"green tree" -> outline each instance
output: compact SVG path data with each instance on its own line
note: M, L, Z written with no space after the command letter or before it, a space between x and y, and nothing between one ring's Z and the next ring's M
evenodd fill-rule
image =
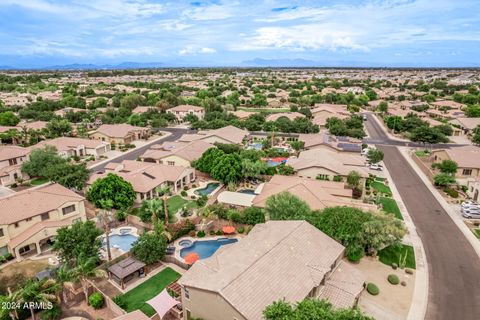
M27 304L29 309L31 313L31 319L34 320L36 319L35 314L35 309L32 303L42 303L44 304L56 302L58 301L57 295L59 288L58 284L54 280L50 279L39 280L33 279L29 279L26 283L21 289L21 301L25 304Z
M472 142L475 144L480 144L480 125L478 125L473 131Z
M20 121L20 119L11 111L8 111L0 113L0 125L3 126L16 126Z
M139 216L142 221L143 222L147 223L148 222L157 221L161 213L163 216L163 200L159 199L152 199L148 200L144 200L141 205L139 212Z
M453 132L453 130L452 126L447 124L442 124L444 125L439 125L434 127L434 129L436 129L440 132L446 136L452 136Z
M378 106L377 108L377 112L378 111L382 113L386 113L388 110L388 103L385 101L381 101Z
M210 173L213 178L220 181L224 183L235 182L241 179L242 175L242 169L240 157L236 154L227 154L215 160L211 169Z
M224 153L223 151L215 147L212 147L204 152L200 158L195 162L195 168L202 172L209 173L211 172L213 165L216 159L223 157Z
M71 123L67 121L69 120L61 119L52 119L52 120L48 122L46 127L49 133L49 136L53 138L58 137L65 136L71 133L72 129Z
M303 219L311 213L311 210L307 203L296 196L288 192L283 192L276 194L269 197L266 202L266 212L268 216L271 220L296 220Z
M65 163L65 159L59 156L55 147L50 146L46 145L44 149L35 149L31 152L29 160L22 164L22 171L32 177L47 177L47 171L50 167Z
M411 131L410 139L415 142L430 143L428 144L444 143L448 142L448 138L441 132L437 129L425 126L421 126L416 128Z
M51 181L56 182L68 188L72 188L78 190L82 190L89 176L89 170L87 169L85 164L73 164L66 162L64 162L59 164L45 168L45 176Z
M96 207L101 208L103 203L107 200L112 201L114 209L125 209L132 206L136 197L136 195L132 185L121 177L110 172L106 177L98 179L94 182L88 190L86 195L87 199L93 203Z
M456 162L455 161L446 159L447 160L444 160L439 164L437 166L440 171L445 174L453 175L457 172L458 166Z
M367 159L368 157L369 162L374 164L379 162L383 160L384 156L384 154L382 150L378 149L370 149L367 154Z
M288 176L293 175L295 172L294 168L291 166L283 164L281 164L276 167L277 171L278 174Z
M293 149L297 152L298 152L304 148L304 143L305 145L304 141L292 141L290 144Z
M347 176L347 182L348 186L355 188L357 188L358 187L361 180L361 175L356 171L353 170L349 172Z
M258 160L257 161L253 161L247 158L248 159L242 159L241 166L242 177L246 180L249 180L259 178L261 174L265 172L267 170L267 166L266 163Z
M106 272L100 269L96 269L98 262L98 256L92 256L88 257L84 256L79 256L73 269L73 278L76 282L80 282L87 304L89 303L88 296L88 290L90 286L89 279L93 278L106 277Z
M131 250L132 255L141 261L148 265L155 263L161 260L165 254L165 252L167 245L167 240L164 234L163 224L159 223L156 223L154 231L150 232L143 233L133 244Z
M441 173L434 176L434 184L437 186L443 187L447 187L455 183L456 181L454 177L452 175L444 173Z
M97 228L92 220L88 220L84 222L76 222L70 227L63 227L58 229L56 238L52 249L57 252L57 253L64 262L75 263L78 257L98 257L101 245L101 241L98 237L102 234L101 230Z

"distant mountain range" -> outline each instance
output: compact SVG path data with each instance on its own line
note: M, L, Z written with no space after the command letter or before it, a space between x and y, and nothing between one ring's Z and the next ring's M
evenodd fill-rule
M167 67L164 63L158 62L150 62L146 63L134 62L123 62L119 64L106 64L102 65L90 64L77 64L57 65L41 67L33 67L35 68L24 67L0 66L0 70L63 70L89 70L112 69L131 69L154 68L162 68Z

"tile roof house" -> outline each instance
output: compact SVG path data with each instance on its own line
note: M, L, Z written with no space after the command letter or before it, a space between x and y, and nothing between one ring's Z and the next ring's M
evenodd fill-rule
M83 197L68 189L58 184L48 184L18 192L0 199L0 240L0 255L10 252L20 260L33 254L39 254L47 250L56 234L56 230L61 227L67 226L77 221L85 221L86 217Z
M110 143L115 144L129 144L136 140L141 139L147 138L149 135L149 129L147 128L134 126L127 124L103 124L94 131L88 135L92 139L110 142Z
M241 144L243 140L249 136L249 131L244 130L230 125L228 126L213 130L202 130L195 134L185 134L177 141L184 142L188 142L200 140L213 144L215 143L236 144Z
M359 154L340 152L324 149L313 149L311 150L302 151L297 158L289 158L286 164L292 166L295 170L298 176L315 179L315 178L320 177L324 179L332 180L336 176L346 177L351 171L356 171L363 177L368 177L369 173L366 167L364 158Z
M463 134L468 134L472 132L477 126L480 126L480 118L475 118L459 117L457 118L449 121L449 123L453 125L458 126Z
M444 160L452 160L456 162L458 166L457 171L455 175L458 179L462 179L480 177L480 147L476 146L469 145L467 146L456 147L445 149L432 150L431 156L435 163L440 163Z
M300 134L297 139L304 142L304 149L308 150L311 149L323 149L337 151L347 152L359 154L362 149L362 142L361 140L348 137L337 137L332 135L322 130L319 134Z
M33 149L43 148L46 146L52 146L56 148L59 155L67 158L73 156L78 156L80 157L88 155L92 155L97 159L106 152L110 151L111 147L109 142L100 141L81 138L67 137L61 137L53 139L42 141L35 145L29 148Z
M235 243L223 246L211 257L197 261L179 280L182 290L182 304L186 314L205 319L220 319L259 320L263 319L263 310L273 302L283 299L292 303L298 302L308 297L328 298L334 306L353 307L363 289L364 276L353 267L342 261L345 250L343 246L305 221L269 221L262 224L257 224L246 237Z
M154 145L139 157L143 161L176 166L189 167L191 166L191 162L200 158L203 153L214 145L202 140L198 140L190 142L166 142L160 145Z
M347 105L324 104L315 104L314 108L311 110L313 118L312 122L322 127L325 127L327 119L333 117L337 118L342 119L348 118L351 114L347 109Z
M269 121L275 121L282 117L285 117L292 121L293 120L297 118L305 118L305 115L302 114L298 112L283 112L279 113L274 113L267 115L266 119L264 120Z
M110 173L116 174L132 184L133 188L137 195L136 202L140 203L145 199L151 199L158 196L156 189L159 187L170 186L173 192L175 193L183 189L184 186L187 185L195 180L195 170L192 168L187 168L178 166L164 165L154 163L129 160L125 160L120 163L109 163L105 168L105 172L92 174L86 184L91 186L97 179L105 177Z
M30 152L29 148L25 148L17 146L0 146L0 186L7 186L11 185L16 182L17 178L25 178L21 171L21 167L22 163L28 160L28 156Z
M170 113L175 115L177 119L181 122L183 122L184 118L189 114L195 115L199 119L203 119L205 114L205 109L201 107L192 105L180 105L166 110L167 113Z
M376 206L352 199L352 190L345 188L344 183L340 182L315 180L293 176L274 175L269 182L266 182L260 192L253 201L253 206L262 208L266 207L267 199L271 196L283 192L288 192L296 196L307 203L312 210L321 210L328 207L343 206L355 207L364 210L377 210Z

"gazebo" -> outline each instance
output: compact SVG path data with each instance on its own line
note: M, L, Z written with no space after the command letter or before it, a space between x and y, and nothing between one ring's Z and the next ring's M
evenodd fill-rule
M174 307L180 303L179 301L171 297L169 293L168 294L167 289L165 289L153 298L145 302L148 304L156 311L160 318L161 319Z
M129 257L109 267L108 270L109 277L113 279L120 284L123 290L126 282L130 281L135 275L141 276L146 274L145 268L146 264L138 260L133 257Z

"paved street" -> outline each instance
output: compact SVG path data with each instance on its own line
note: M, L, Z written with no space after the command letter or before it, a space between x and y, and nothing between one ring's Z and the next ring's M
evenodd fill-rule
M422 240L425 249L429 272L429 296L426 319L444 320L459 319L480 319L480 259L469 242L448 215L443 208L395 146L400 144L389 139L372 117L368 116L366 126L372 140L382 141L382 145L377 146L385 152L384 162L391 175Z
M160 144L167 141L174 141L181 137L184 133L192 133L188 129L172 128L159 128L163 131L167 131L172 133L168 136L158 141L154 141L150 142L139 148L138 148L131 152L122 155L122 156L112 159L109 161L90 167L90 171L99 171L104 170L105 166L109 163L114 162L116 163L125 160L135 160L154 144Z

